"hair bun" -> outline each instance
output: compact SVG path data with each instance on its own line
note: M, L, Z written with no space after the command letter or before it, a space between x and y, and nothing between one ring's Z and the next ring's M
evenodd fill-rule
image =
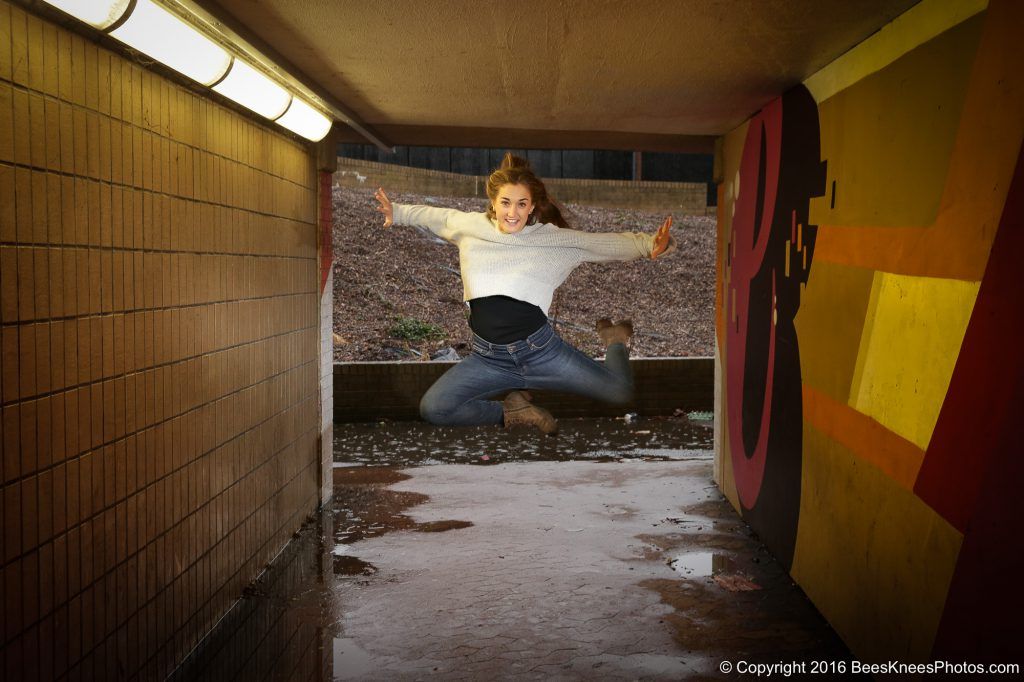
M530 165L527 159L516 155L510 152L506 152L499 168L503 170L520 168L530 170Z

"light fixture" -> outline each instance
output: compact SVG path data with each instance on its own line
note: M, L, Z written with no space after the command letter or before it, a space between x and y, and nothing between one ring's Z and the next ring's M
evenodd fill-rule
M333 121L297 97L293 97L289 108L276 122L282 126L314 142L321 140L331 128Z
M204 85L211 85L223 77L231 64L231 57L225 50L174 14L149 0L137 0L136 6L124 23L110 32L111 36Z
M321 140L331 128L333 121L309 103L294 96L272 78L237 56L233 56L205 33L165 6L165 0L44 0L49 4L106 33L129 46L270 120L313 142Z
M228 73L220 82L213 86L213 90L263 116L272 120L278 118L288 108L291 97L289 93L262 73L238 58L235 58Z
M89 24L97 29L103 30L116 23L125 12L131 0L45 0L49 4L82 21Z

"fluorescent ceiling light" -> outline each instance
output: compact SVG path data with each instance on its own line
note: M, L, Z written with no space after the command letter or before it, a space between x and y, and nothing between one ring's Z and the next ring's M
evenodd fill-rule
M78 19L98 29L104 29L115 23L124 13L131 0L44 0L49 4Z
M113 37L202 84L208 86L219 80L230 66L231 58L226 51L174 14L148 0L138 0L134 9L125 23L110 33Z
M312 142L320 141L332 127L333 120L308 103L294 96L270 77L230 53L187 21L153 0L44 0L49 4L97 29L103 30L121 42L251 110Z
M263 116L272 120L278 118L289 107L290 94L268 77L240 59L235 58L228 73L221 82L213 86L213 90Z
M291 105L288 109L276 122L282 126L314 142L321 140L331 128L332 120L328 118L302 100L293 96Z

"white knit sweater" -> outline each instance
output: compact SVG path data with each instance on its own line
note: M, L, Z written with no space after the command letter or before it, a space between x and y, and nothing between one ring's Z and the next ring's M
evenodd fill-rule
M584 262L623 261L650 257L653 246L653 236L639 233L588 233L541 223L526 226L518 233L503 233L486 214L462 212L457 210L415 205L393 204L393 223L426 228L438 236L458 246L465 300L495 295L503 295L534 304L547 314L556 288L566 279L575 267Z

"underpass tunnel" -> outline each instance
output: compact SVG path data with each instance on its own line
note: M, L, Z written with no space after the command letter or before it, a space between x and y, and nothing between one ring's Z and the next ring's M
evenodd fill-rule
M300 538L317 536L317 514L336 501L335 396L333 306L332 197L342 144L380 150L428 147L714 154L714 200L716 219L715 352L695 369L664 374L652 358L635 362L668 392L691 393L714 413L707 473L735 521L750 530L840 640L849 660L1018 664L1016 615L1024 606L1013 498L1024 477L1012 424L1024 405L1024 368L1015 344L1024 330L1024 293L1014 275L1022 246L1024 105L1024 6L1011 0L889 0L715 4L655 0L627 5L540 0L486 7L463 1L357 3L218 0L0 1L0 427L2 431L1 675L8 680L168 678L202 645L218 642L217 623L255 623L238 610L273 564L303 575ZM329 677L331 644L314 631L294 639L300 663L289 675L252 653L253 676ZM621 484L640 499L659 485L641 477ZM424 487L453 495L433 473L420 471ZM679 662L643 659L664 678ZM667 588L664 604L688 604L685 594Z

